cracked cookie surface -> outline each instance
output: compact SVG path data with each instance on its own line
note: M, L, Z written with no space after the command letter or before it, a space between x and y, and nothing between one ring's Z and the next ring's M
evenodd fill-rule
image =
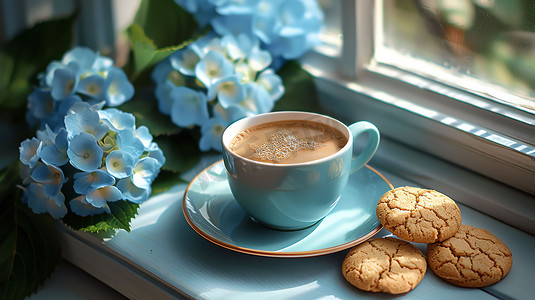
M411 244L396 238L390 237L380 238L372 239L354 247L346 256L342 265L342 272L345 279L354 286L365 291L380 292L384 292L392 294L399 294L408 292L415 288L425 275L427 267L427 262L421 251Z
M421 243L432 243L444 240L454 235L457 231L461 223L461 213L459 208L454 201L445 195L436 191L413 187L401 187L389 191L384 194L379 201L376 210L378 219L385 228L401 239L412 242Z
M486 230L463 224L455 235L444 241L431 244L427 248L427 257L430 267L436 275L449 282L455 285L465 287L484 287L496 283L508 274L512 266L512 254L508 247L501 241Z

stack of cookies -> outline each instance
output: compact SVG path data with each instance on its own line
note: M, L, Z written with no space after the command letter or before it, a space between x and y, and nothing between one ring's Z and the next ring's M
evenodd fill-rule
M507 246L497 238L485 230L466 225L461 225L461 213L454 201L445 195L435 191L412 187L402 187L386 192L380 199L376 210L377 216L381 224L398 238L390 237L371 239L353 248L345 257L342 267L342 273L348 282L362 290L395 294L405 293L414 289L424 277L428 264L435 274L446 281L455 285L465 287L483 287L496 283L507 275L512 266L512 255ZM410 243L427 243L427 260L419 249Z

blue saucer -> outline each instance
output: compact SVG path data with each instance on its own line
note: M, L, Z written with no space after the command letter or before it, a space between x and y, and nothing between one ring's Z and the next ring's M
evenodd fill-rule
M393 188L386 178L376 170L367 165L351 175L348 184L337 205L325 218L313 226L306 229L294 231L279 231L267 228L253 221L238 204L233 197L227 181L227 175L223 162L219 161L199 173L190 183L185 192L183 200L183 213L190 226L200 235L215 244L236 251L254 255L276 257L306 257L322 255L347 249L365 241L380 231L382 227L376 216L376 208L378 200L387 191Z

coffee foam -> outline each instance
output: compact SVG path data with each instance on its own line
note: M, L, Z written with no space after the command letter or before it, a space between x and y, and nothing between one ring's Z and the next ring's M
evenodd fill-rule
M282 162L286 160L298 150L316 150L322 147L324 143L312 140L303 140L295 136L288 129L280 129L271 136L267 142L258 146L250 145L251 148L254 153L252 158L258 160L264 160L278 162Z

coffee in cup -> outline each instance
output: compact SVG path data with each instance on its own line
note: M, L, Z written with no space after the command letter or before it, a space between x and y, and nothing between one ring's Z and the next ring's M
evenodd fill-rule
M347 138L337 129L321 123L304 120L291 120L287 121L272 122L259 125L246 129L237 134L232 140L229 147L233 152L243 157L257 161L280 164L288 164L308 162L329 156L341 150L347 142Z
M334 208L346 186L350 174L365 165L374 154L378 146L380 137L378 129L371 122L361 121L348 126L337 120L325 115L303 112L274 112L248 117L234 122L225 129L222 136L223 158L231 191L238 204L256 221L270 228L285 230L296 230L309 227L320 221ZM354 145L361 134L367 134L368 138L365 147L357 154L353 153Z

